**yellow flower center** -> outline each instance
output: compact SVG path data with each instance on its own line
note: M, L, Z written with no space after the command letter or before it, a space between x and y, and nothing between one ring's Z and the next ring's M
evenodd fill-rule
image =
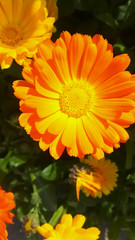
M63 87L62 92L60 96L60 103L61 111L65 113L70 117L73 117L78 118L84 115L89 111L93 101L92 99L93 97L93 92L88 83L81 81L74 81L71 83Z
M3 43L10 46L15 46L21 39L22 41L22 37L20 29L16 26L12 25L7 25L9 26L4 27L1 32L0 34L0 38Z

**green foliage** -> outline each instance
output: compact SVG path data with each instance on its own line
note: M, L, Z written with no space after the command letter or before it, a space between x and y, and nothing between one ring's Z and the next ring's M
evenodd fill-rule
M64 161L64 162L60 160L57 162L55 162L46 167L41 173L41 177L45 179L45 180L52 181L57 180L63 178L67 171L68 168L69 170L71 166L72 168L72 162Z

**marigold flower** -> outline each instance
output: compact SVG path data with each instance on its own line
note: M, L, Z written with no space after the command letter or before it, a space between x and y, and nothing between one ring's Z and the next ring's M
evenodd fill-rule
M6 222L12 224L10 223L14 223L12 221L12 217L15 215L9 212L11 210L15 207L15 204L13 200L14 198L14 194L11 192L5 192L0 186L0 221Z
M135 103L131 96L135 91L135 75L131 75L126 69L130 63L130 59L126 53L113 58L112 46L100 35L96 35L92 38L86 35L76 34L72 36L67 32L63 32L58 40L54 43L49 39L39 46L37 54L33 60L26 63L23 73L24 80L15 81L13 86L15 91L15 95L20 99L20 110L23 112L19 119L20 125L24 127L27 132L34 140L39 141L40 148L44 151L49 148L51 154L56 160L60 157L65 148L70 156L83 157L87 154L92 154L95 158L100 159L104 157L104 152L109 153L113 152L113 147L118 148L121 142L126 142L129 137L126 128L135 121L134 114L131 110L135 108Z
M105 160L106 159L101 159L100 161L96 159L91 156L89 156L88 159L81 159L82 162L89 165L90 166L92 170L89 171L87 168L83 171L78 171L78 173L76 179L76 188L77 198L79 201L79 193L81 189L85 194L87 196L91 195L93 197L97 197L101 198L103 192L106 196L107 195L118 185L116 183L118 175L118 173L117 175L118 169L115 163L110 161L109 159Z
M0 64L2 69L10 67L14 58L18 64L22 64L26 56L32 57L36 50L38 44L46 39L51 37L52 31L54 31L54 27L53 25L57 17L57 13L56 0L52 2L51 0L9 0L3 1L5 0L0 0L0 17L1 15L0 22Z
M0 186L0 240L7 240L7 236L8 234L6 228L5 222L8 223L12 224L13 223L12 221L12 217L15 215L9 212L9 211L13 209L15 206L15 204L13 200L14 198L14 194L10 192L5 192Z
M9 240L7 238L8 234L6 228L6 226L4 222L0 221L0 240Z
M88 239L95 240L99 238L99 236L100 232L98 228L94 227L91 227L87 229L82 228L82 225L83 227L85 221L85 217L84 216L79 214L72 218L71 214L64 214L61 219L60 224L57 224L55 228L55 230L50 224L46 223L41 226L39 226L37 227L37 231L44 237L47 239L60 240L78 240L83 239L90 240Z

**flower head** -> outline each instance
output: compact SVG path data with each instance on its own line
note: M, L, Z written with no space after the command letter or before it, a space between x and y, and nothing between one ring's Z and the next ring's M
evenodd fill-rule
M0 0L0 17L1 15L0 22L0 64L2 69L10 67L14 58L18 64L22 64L26 56L32 57L36 50L38 44L46 39L51 37L52 32L54 29L53 23L57 17L57 13L56 0L52 2L51 0L5 0L7 1Z
M106 195L107 195L117 186L116 183L118 175L118 173L117 175L118 169L115 163L110 161L108 158L107 160L103 159L99 160L95 159L91 156L89 156L88 159L81 159L81 163L82 162L90 166L92 170L88 173L87 167L85 171L78 171L78 173L76 179L76 188L77 198L79 201L79 195L80 189L84 192L86 196L92 195L90 196L94 197L98 197L100 198L102 197L102 193Z
M64 214L61 219L60 224L57 224L55 228L55 230L50 224L46 223L40 227L38 225L37 230L43 237L47 238L45 239L60 240L77 240L84 239L89 240L87 239L95 240L99 238L99 236L100 232L98 228L94 227L93 227L86 229L82 228L82 225L83 227L85 221L85 217L82 215L76 215L73 219L71 215L72 214Z
M0 221L0 240L9 240L7 238L8 234L6 228L6 226L4 222Z
M7 232L5 223L9 223L11 224L13 223L12 221L12 217L15 215L9 212L9 211L13 209L15 206L15 204L13 200L14 198L14 194L10 192L5 192L0 186L0 240L7 240L7 236L8 234Z
M14 194L11 192L6 192L0 188L0 221L6 222L7 223L11 223L9 224L13 223L12 221L12 217L15 215L9 212L9 211L13 209L15 206L15 204L13 200L14 198Z
M113 58L112 46L100 35L96 35L92 38L89 36L78 34L71 35L67 32L63 32L58 40L54 43L48 39L38 47L38 51L33 61L27 62L23 72L24 80L15 81L13 86L15 91L15 95L20 99L20 108L22 113L19 119L20 125L24 127L27 132L34 140L39 141L40 148L44 151L49 148L51 154L56 160L60 157L65 148L70 156L83 157L87 154L92 154L95 158L100 159L104 157L104 152L109 153L113 152L113 147L118 148L121 142L126 142L129 137L125 129L127 127L135 121L132 109L134 109L135 103L131 96L135 89L135 76L124 70L128 67L130 60L127 54L123 54Z

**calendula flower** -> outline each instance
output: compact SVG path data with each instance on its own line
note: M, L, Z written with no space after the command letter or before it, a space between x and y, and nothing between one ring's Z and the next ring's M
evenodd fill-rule
M14 194L10 192L5 192L0 186L0 240L7 240L7 236L8 234L7 232L5 223L9 223L11 224L13 223L12 218L15 215L11 213L10 214L10 210L12 210L15 206L15 204L13 200L14 198Z
M26 63L23 73L24 80L15 81L13 86L15 91L15 95L20 99L20 110L23 112L19 119L20 125L24 127L27 132L34 140L39 141L40 148L44 151L49 148L50 153L56 160L60 157L65 148L70 156L83 157L87 154L92 154L95 158L100 159L104 157L104 152L109 153L113 152L113 147L118 148L121 142L126 142L129 137L126 128L135 121L133 110L135 106L135 102L131 97L135 90L135 76L130 74L126 69L130 63L130 59L126 53L113 58L112 46L100 35L96 35L92 38L86 35L76 34L72 36L67 32L63 32L58 40L54 43L49 39L39 46L35 59Z
M6 226L4 222L0 221L0 240L9 240L7 238L8 234L6 228Z
M0 186L0 221L6 222L7 223L11 223L9 224L13 223L12 220L12 216L13 218L14 214L10 213L10 209L11 211L15 206L15 204L13 200L14 198L14 194L11 192L5 192Z
M55 228L55 230L50 224L46 223L41 226L39 226L38 225L37 230L45 239L62 240L78 240L83 239L90 240L88 239L94 240L99 239L99 235L100 233L99 229L95 227L91 227L87 229L82 228L82 225L83 227L85 221L85 217L84 216L79 214L72 218L71 214L64 214L61 219L60 224L57 224Z
M51 37L52 31L54 31L54 23L57 17L57 13L56 0L52 2L51 0L9 0L3 1L5 0L0 0L0 59L0 64L2 69L9 68L14 58L18 64L22 64L26 57L32 57L36 50L38 44L46 39Z
M102 196L102 194L108 195L117 185L116 183L118 175L118 169L115 163L110 161L109 159L105 160L106 159L101 159L100 161L96 159L91 156L89 156L88 159L81 159L81 163L82 162L88 165L89 165L91 170L88 169L88 167L84 168L84 170L82 171L78 171L76 178L76 188L77 198L79 201L79 193L81 189L85 194L87 196L91 195L93 197L97 197L101 198Z

